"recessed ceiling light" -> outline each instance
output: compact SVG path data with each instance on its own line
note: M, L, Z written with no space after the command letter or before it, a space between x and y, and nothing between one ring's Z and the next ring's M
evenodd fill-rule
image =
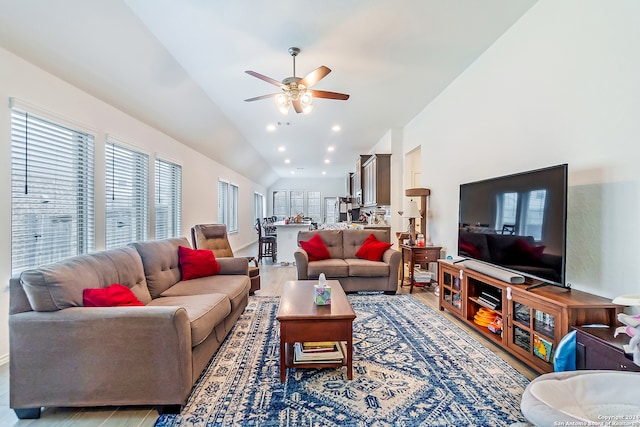
M340 131L341 129L342 128L338 125L334 125L332 128L333 131L336 132Z
M290 163L290 159L286 159L284 160L285 164L289 164Z
M295 174L295 171L293 171L289 172L293 175Z
M329 164L330 162L330 160L329 159L325 159L324 162L325 164Z
M271 132L276 130L276 126L272 124L268 124L270 125L267 125L266 129Z
M335 147L333 146L329 146L328 149L329 152L333 152L335 149Z
M322 171L322 175L326 175L326 171Z
M283 146L279 146L278 149L279 152L283 152L285 151L285 147Z

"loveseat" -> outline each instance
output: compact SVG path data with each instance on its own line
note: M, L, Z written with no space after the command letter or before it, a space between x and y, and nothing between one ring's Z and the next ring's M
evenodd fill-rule
M144 405L159 406L159 411L175 412L186 402L193 385L247 305L250 285L247 258L228 258L218 260L220 271L216 275L183 281L178 252L178 246L190 247L187 238L172 238L164 240L134 243L125 247L69 258L59 262L23 272L19 278L10 279L10 406L20 418L38 418L42 406L61 407ZM144 306L90 307L83 306L83 290L105 288L113 284L127 286Z
M368 237L373 234L378 242L389 242L389 230L322 230L300 231L297 238L298 246L301 241L308 242L316 235L321 238L329 252L330 258L310 261L308 252L300 246L294 253L298 280L316 280L322 272L327 279L337 279L346 292L367 291L383 291L387 294L395 294L398 286L398 275L401 258L401 253L391 248L385 250L380 260L375 261L356 257L356 254Z
M533 237L505 234L466 232L460 232L459 237L459 256L465 256L527 273L539 277L559 282L562 268L562 257L548 252L548 247L537 245Z

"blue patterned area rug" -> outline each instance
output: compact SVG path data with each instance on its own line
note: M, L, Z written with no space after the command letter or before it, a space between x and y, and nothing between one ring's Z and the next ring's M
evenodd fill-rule
M155 426L209 426L218 425L251 426L503 426L525 421L520 411L520 399L528 380L478 341L410 295L348 295L358 317L354 322L354 354L353 381L346 380L346 369L289 369L286 383L279 382L279 324L275 318L279 297L251 297L245 312L196 384L186 406L178 415L161 415Z

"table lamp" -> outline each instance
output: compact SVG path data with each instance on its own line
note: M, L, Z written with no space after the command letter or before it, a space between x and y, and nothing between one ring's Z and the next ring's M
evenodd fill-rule
M413 246L416 242L415 221L416 218L421 218L421 214L418 207L416 202L411 199L408 204L406 210L404 210L402 216L409 219L409 230L410 238L409 245Z

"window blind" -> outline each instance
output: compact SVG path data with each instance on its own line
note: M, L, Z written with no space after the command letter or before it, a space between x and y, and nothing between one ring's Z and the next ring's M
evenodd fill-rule
M228 207L227 203L228 201L229 187L229 183L225 181L219 180L218 183L218 223L228 225Z
M262 194L258 193L254 193L254 224L259 218L262 222L262 218L263 219L265 214L264 209L264 197Z
M182 170L181 166L161 159L156 159L155 164L155 236L156 240L174 237L180 237L181 233L181 203L182 181Z
M290 191L290 217L294 217L299 214L304 215L304 191Z
M127 148L112 141L108 141L105 148L105 159L106 163L105 174L106 227L105 231L106 241L105 245L107 249L125 245L131 242L147 240L148 230L148 192L149 158L146 154Z
M230 187L231 191L230 196L230 201L229 205L230 209L229 218L229 223L228 228L229 232L238 232L238 200L239 188L237 185L231 184Z
M11 115L11 148L12 276L24 270L72 256L88 253L94 250L94 136L13 108Z
M308 191L307 194L307 216L312 218L314 221L321 222L322 216L322 210L321 193L317 191Z
M273 193L273 204L272 202L273 210L273 215L274 215L281 219L288 216L287 203L287 192L283 190L275 190Z

